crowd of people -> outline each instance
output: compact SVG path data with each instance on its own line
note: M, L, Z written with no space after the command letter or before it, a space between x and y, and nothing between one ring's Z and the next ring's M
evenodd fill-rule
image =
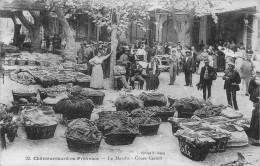
M179 41L175 46L170 42L162 44L156 44L151 48L144 43L146 42L136 42L136 44L127 45L125 44L119 44L116 54L116 65L114 68L114 73L115 83L118 89L124 88L129 89L134 89L137 83L142 90L145 82L146 82L146 90L156 90L159 86L159 80L160 70L157 55L160 54L168 54L169 76L169 85L174 85L176 78L179 72L183 72L185 76L185 86L193 87L192 76L194 73L200 74L200 82L196 86L203 91L203 98L208 101L211 97L211 88L213 80L217 79L217 71L224 71L225 73L223 78L228 104L238 110L236 98L236 92L245 86L244 92L247 97L249 94L249 83L255 72L253 67L252 58L253 54L251 48L245 49L243 43L236 45L233 40L230 45L228 41L220 45L204 45L202 41L199 46L200 50L196 50L193 45L191 48L183 47ZM110 58L108 58L111 54L110 43L87 44L83 42L77 53L78 55L78 64L87 64L88 68L86 73L92 76L91 87L97 89L103 89L103 78L109 77L110 71Z

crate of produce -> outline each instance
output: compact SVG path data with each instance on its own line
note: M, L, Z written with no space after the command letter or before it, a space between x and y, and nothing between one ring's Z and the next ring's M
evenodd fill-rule
M56 130L57 124L53 125L47 126L26 126L25 124L24 128L25 126L26 135L27 133L27 138L33 140L46 139L53 138L54 136L54 134Z
M23 106L37 106L41 103L35 102L37 103L33 103L25 102L27 103L22 103L18 101L19 102L13 102L15 101L12 102L13 106L20 106L18 107Z
M95 105L101 105L103 104L104 96L105 98L105 93L100 91L94 90L90 90L92 91L84 91L80 94L92 100Z
M28 139L35 140L44 139L48 139L54 137L54 135L57 125L58 125L57 120L55 117L49 115L45 115L42 111L38 111L37 109L31 109L27 110L24 110L21 112L22 122L23 125Z
M36 91L32 90L26 90L20 89L18 90L12 90L12 93L14 102L18 102L22 104L25 104L33 102L36 100L37 103L36 95L37 97L37 95ZM19 100L21 99L25 99L23 103L23 100Z
M105 139L104 139L107 144L112 145L127 145L132 144L135 139L137 135L136 133L115 133L117 134L113 133L109 133L105 135Z
M102 134L97 128L96 123L85 118L80 118L72 121L67 125L67 128L65 134L68 147L71 151L83 153L97 153L99 149L101 140L102 140Z
M228 139L229 139L231 135L229 134L224 133L220 132L213 131L209 132L206 132L206 135L211 138L215 140L215 143L211 146L210 151L212 153L221 152L225 152L227 147Z
M150 117L152 118L147 118L143 123L139 124L139 129L140 133L144 136L152 135L156 135L158 131L159 127L161 123L161 119L160 118L156 118Z

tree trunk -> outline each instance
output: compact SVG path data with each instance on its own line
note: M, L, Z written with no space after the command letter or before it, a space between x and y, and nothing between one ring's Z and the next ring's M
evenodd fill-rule
M18 17L21 22L26 28L29 32L30 33L30 37L32 45L32 51L39 52L40 52L41 37L40 32L41 23L40 21L40 17L35 14L34 12L29 10L30 13L34 19L34 24L33 24L25 18L22 12L23 11L17 11L13 14L15 14L17 18Z
M110 76L111 80L110 85L111 88L114 88L114 67L116 64L116 52L118 44L117 35L117 31L118 31L116 26L114 26L112 31L111 34L111 51L112 53L110 57Z
M38 27L34 28L34 29L30 31L31 40L32 44L32 50L36 52L40 52L41 48L40 49L41 44L41 40L40 27Z
M60 7L54 3L55 10L58 17L58 19L62 27L64 34L65 32L66 40L66 45L65 49L63 53L68 60L76 61L76 54L78 46L79 45L75 42L74 33L65 17L61 7Z

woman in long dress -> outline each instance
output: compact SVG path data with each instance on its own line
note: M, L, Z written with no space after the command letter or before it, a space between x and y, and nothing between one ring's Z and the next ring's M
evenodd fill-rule
M148 64L146 70L147 77L146 80L146 89L149 90L153 90L158 89L159 84L159 80L158 75L159 77L160 73L158 65L157 65L154 57L151 57L151 61Z
M99 50L97 54L94 58L93 58L89 60L89 63L93 66L92 70L91 79L90 87L96 89L102 89L103 87L103 72L101 64L102 64L104 60L108 58L111 54L111 53L105 56L101 56L102 54Z

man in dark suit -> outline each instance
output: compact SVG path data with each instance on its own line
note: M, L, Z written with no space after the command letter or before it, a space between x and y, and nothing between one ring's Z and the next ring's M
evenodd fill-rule
M191 55L190 52L191 51L186 51L185 54L186 52L186 56L183 60L183 67L185 76L185 80L186 84L185 86L191 86L192 88L192 76L194 64L194 61L193 57L189 56Z
M225 80L224 87L224 88L226 91L226 92L228 103L230 106L234 106L234 109L237 110L238 110L237 102L236 97L236 91L238 91L240 90L239 85L241 83L241 79L239 74L238 72L234 70L235 66L236 65L232 62L229 62L228 64L229 68L228 70L223 77L223 80ZM233 100L233 105L232 103Z
M211 90L212 82L215 78L216 80L216 74L215 76L216 72L215 69L213 67L209 66L209 60L204 60L205 66L202 67L200 75L200 84L202 85L203 91L203 98L206 102L207 99L210 99L211 95ZM206 92L208 89L208 97L206 97Z

